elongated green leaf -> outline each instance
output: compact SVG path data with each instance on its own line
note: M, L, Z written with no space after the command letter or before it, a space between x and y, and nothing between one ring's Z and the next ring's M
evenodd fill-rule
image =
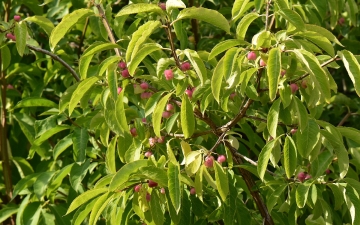
M342 60L350 78L352 81L354 85L356 93L360 96L360 65L353 54L349 51L345 50L341 51L338 51L338 54Z
M151 196L150 207L151 212L153 220L153 222L157 225L163 225L164 223L164 214L162 210L161 202L157 192L152 192Z
M223 61L223 72L226 80L227 79L228 79L232 73L237 62L237 58L240 49L234 47L230 49L225 53ZM217 76L217 74L213 74L216 76Z
M271 154L272 150L277 142L280 136L268 142L262 149L259 155L258 163L257 167L257 171L260 179L263 181L266 170Z
M248 42L238 40L236 39L228 39L230 40L226 40L219 43L215 46L214 47L211 51L208 57L208 60L210 60L214 58L214 57L227 50L235 46L240 45L247 43Z
M218 63L215 69L214 70L213 75L211 79L211 87L212 93L217 102L220 103L220 94L222 83L222 81L224 74L223 68L224 56Z
M115 17L127 15L131 14L135 14L147 12L154 12L159 14L163 14L163 11L158 5L154 4L143 3L140 3L136 4L130 4L122 8L118 14Z
M315 44L320 48L326 51L330 56L334 57L335 53L334 49L332 45L328 39L321 34L319 34L316 32L308 31L304 31L306 32L301 32L296 34L296 36L299 36L305 38L309 40Z
M90 163L90 159L89 159L80 165L76 163L75 162L71 168L70 175L69 180L70 178L70 183L73 189L78 192L81 190L81 183L82 181L85 177L89 169Z
M17 207L12 206L14 207L9 206L11 207L5 207L0 210L0 223L4 222L7 219L12 215L18 212L19 208L16 206Z
M195 177L195 188L197 196L202 202L203 200L203 171L200 166L200 168L196 174Z
M89 66L93 57L93 54L89 55L84 57L83 54L80 58L79 63L79 70L80 76L82 80L86 78L87 77L87 73L89 68ZM100 45L104 44L104 42L93 42L84 52L85 55L86 53L86 52L90 51L94 48L99 46ZM75 85L78 84L77 82ZM67 88L70 89L71 87Z
M29 187L31 187L36 180L41 174L42 173L34 173L29 175L17 182L14 188L13 195L12 199L13 199L22 191Z
M277 6L279 9L289 9L289 5L287 0L275 0L274 2Z
M46 171L48 172L44 172L38 177L33 186L35 195L36 195L38 199L41 199L43 196L46 190L51 179L55 173L54 171Z
M30 195L28 195L21 201L18 212L16 215L16 224L18 225L22 225L24 224L22 220L22 219L24 212L25 207L28 205L30 197L32 196ZM13 198L15 197L14 195Z
M168 181L169 193L172 204L178 214L181 206L181 192L180 173L180 168L178 164L174 164L171 162L169 162L168 167Z
M104 43L97 45L93 47L89 50L83 53L82 57L87 57L95 54L99 52L111 49L117 48L120 47L116 44L110 43Z
M100 68L98 74L98 76L102 76L104 72L108 69L110 65L114 63L119 61L120 59L120 57L116 56L111 56L109 57L102 62L99 67Z
M218 191L223 201L225 201L229 192L229 183L227 174L221 166L216 160L214 163L215 174L216 184L218 188Z
M111 141L106 152L106 163L107 169L109 172L110 173L116 173L116 148L117 136L115 136Z
M126 164L123 166L121 168L112 179L109 187L109 191L114 191L116 190L128 180L131 174L136 172L140 167L144 167L147 166L148 160L138 160Z
M303 20L300 15L293 10L289 9L279 9L281 10L277 11L281 16L294 26L299 30L301 31L305 31L305 25Z
M52 51L54 50L57 44L71 28L73 26L79 22L82 19L89 16L93 15L94 13L92 10L88 9L78 9L67 15L63 17L62 21L52 30L50 37L50 47Z
M47 140L52 136L55 134L67 129L70 129L70 126L66 125L58 125L48 130L40 136L34 141L34 144L40 146L43 142Z
M88 215L92 209L96 202L98 198L94 198L85 204L80 205L78 209L74 215L73 217L72 224L73 225L81 225L82 223Z
M27 97L18 102L14 108L13 109L21 108L26 107L47 107L56 108L58 107L57 104L47 99L39 97Z
M24 19L24 21L28 21L33 22L40 26L40 27L44 29L48 36L50 36L52 31L54 28L54 26L52 22L48 19L46 17L40 16L35 15L35 16L28 17Z
M354 0L348 0L347 3L347 7L349 15L351 22L352 25L356 27L358 26L358 19L357 21L358 11L359 13L357 2Z
M86 150L87 144L89 137L89 135L86 128L75 128L72 136L73 148L73 152L74 160L77 162L84 162L84 161L86 157Z
M359 140L360 135L360 131L354 128L350 127L336 127L336 128L341 134L341 135L354 141L358 143L359 145L360 143L360 138Z
M34 171L30 163L25 158L19 157L12 157L12 161L17 168L18 171L21 177L22 178L33 173L34 173Z
M241 20L238 25L236 29L236 34L238 39L243 40L244 40L245 36L249 26L253 21L259 17L259 14L255 13L250 13L246 15L245 15Z
M328 40L333 42L341 46L343 46L333 33L332 33L328 30L322 27L312 24L305 24L306 30L309 31L315 32L319 34L328 39Z
M160 92L157 92L150 97L146 103L145 108L145 117L146 117L152 113L153 113L154 110L160 98L163 93L164 92L158 91Z
M324 151L317 155L316 159L312 161L311 166L311 174L314 178L315 177L325 174L324 173L331 163L334 157L333 153L327 150Z
M37 225L39 222L42 206L41 202L30 202L25 208L23 212L22 221L27 225Z
M108 84L108 88L109 88L112 99L113 99L116 101L117 101L118 95L117 91L118 89L118 80L117 65L115 64L111 64L108 68L106 72L106 76Z
M70 146L73 144L72 139L72 134L70 134L60 140L55 146L53 150L53 156L54 160L56 160L58 156Z
M168 94L162 98L156 106L153 114L152 119L154 130L154 132L157 137L161 137L161 132L160 134L161 126L161 122L162 114L164 110L169 98L171 97L172 93L170 93Z
M277 137L276 132L278 125L279 114L280 106L280 102L281 104L280 98L273 102L273 103L269 111L267 118L267 126L269 133L273 138Z
M207 71L204 63L196 51L188 49L187 49L183 51L185 52L184 53L190 61L190 62L199 78L201 83L201 86L205 84L204 83L207 79Z
M100 77L94 76L93 76L82 81L78 86L72 95L70 100L69 107L69 115L71 115L74 109L78 103L89 89L100 79Z
M69 164L61 169L54 177L50 183L48 188L47 191L47 196L49 196L53 191L57 190L57 189L62 183L64 178L69 175L70 171L71 171L72 167L74 164Z
M178 20L190 18L191 19L195 19L209 23L227 32L228 33L230 33L230 28L229 24L227 20L222 14L217 11L205 8L199 7L193 7L191 8L187 8L182 10L179 14L176 20L177 21Z
M23 21L19 23L15 23L15 28L16 46L17 50L20 56L23 56L25 49L26 45L27 31L27 27L25 22Z
M305 129L308 123L308 114L306 109L302 102L295 96L293 96L294 103L294 107L295 107L298 118L299 128L302 133Z
M108 188L99 188L97 189L92 189L85 192L75 198L71 203L66 213L67 214L71 213L74 210L79 207L83 205L90 200L95 197L108 191Z
M181 115L180 113L181 121L181 125L184 135L185 138L189 138L194 133L195 129L195 117L193 112L193 108L188 96L184 95L183 95L181 107Z
M284 156L284 165L286 174L288 178L291 178L294 173L297 166L297 153L296 146L293 140L290 136L287 136L285 139L284 150L283 148Z
M308 196L309 190L312 184L312 182L310 181L306 181L298 186L296 190L296 203L299 208L303 208L305 206Z
M161 26L161 25L160 21L148 21L137 29L133 34L128 46L125 57L126 58L126 62L129 62L134 59L134 57L138 52L141 46L146 40L153 32L155 30L159 27Z
M235 0L234 5L233 3L232 14L232 20L235 21L243 15L245 11L247 5L249 1L250 0Z
M12 115L19 124L22 131L25 135L30 143L31 144L32 144L35 138L34 119L26 114L27 113L13 113Z
M169 11L173 9L186 8L186 6L182 0L167 0L166 3L166 10Z
M163 47L161 45L152 43L148 43L150 44L144 44L142 48L138 50L138 51L131 60L128 64L128 69L130 74L134 74L136 69L137 69L142 60L151 53L155 51L159 50Z
M2 56L2 61L0 65L2 66L2 70L3 70L7 69L11 62L11 57L12 55L10 51L8 46L7 45L3 45L0 49L0 52Z
M141 167L139 170L139 175L140 173L143 177L144 176L150 180L152 180L158 183L160 185L158 186L167 187L168 183L168 179L167 174L165 170L154 166L148 166L146 167Z
M270 196L267 200L266 205L269 211L269 213L271 212L274 206L275 206L279 199L281 195L284 191L287 186L288 185L281 185L276 189L274 189L276 190L272 192Z
M107 206L110 201L114 198L114 194L115 195L119 196L121 193L106 193L104 194L98 198L91 211L89 219L89 224L92 225L96 225L98 219L104 210Z
M281 53L280 49L276 48L274 48L270 50L267 65L267 71L269 86L269 96L271 101L273 101L276 97L279 81L281 70Z
M320 131L319 127L315 121L313 120L308 120L307 124L303 130L301 132L297 133L296 140L297 144L297 148L300 154L303 158L307 158L315 147L320 137Z

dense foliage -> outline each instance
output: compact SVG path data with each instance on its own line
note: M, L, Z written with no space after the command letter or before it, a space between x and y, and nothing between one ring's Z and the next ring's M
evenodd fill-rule
M0 5L0 61L1 103L0 150L1 154L0 203L0 223L11 224L198 224L360 224L360 134L359 115L360 75L358 2L354 0L217 0L168 0L164 2L145 0L124 1L56 0L3 0Z

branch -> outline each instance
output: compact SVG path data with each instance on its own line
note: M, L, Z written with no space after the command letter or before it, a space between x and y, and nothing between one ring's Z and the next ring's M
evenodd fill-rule
M171 29L171 25L168 21L167 24L165 28L165 29L167 33L168 39L170 43L172 54L176 64L179 69L181 68L180 62L178 57L177 56L175 49L174 43L172 38Z
M271 2L271 0L269 0L266 4L266 10L265 25L265 29L266 31L269 30L268 22L269 18L269 9Z
M38 48L34 46L28 45L29 44L25 45L30 49L48 55L55 60L62 64L73 76L76 79L79 83L80 79L79 77L73 68L62 59L58 56L44 49Z

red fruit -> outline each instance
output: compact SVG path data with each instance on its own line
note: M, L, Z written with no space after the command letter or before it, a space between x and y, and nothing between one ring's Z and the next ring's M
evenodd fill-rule
M307 81L306 80L302 80L301 85L302 88L306 89L307 87Z
M341 19L340 17L338 21L339 25L343 25L345 21L345 18L341 17Z
M161 137L157 139L157 142L161 144L162 143L164 143L165 139L164 135L163 137L162 135Z
M142 118L142 121L145 125L147 122L146 118Z
M151 188L158 186L158 183L155 182L151 180L148 181L148 186Z
M248 60L256 60L257 57L255 52L254 51L250 51L252 52L249 52L247 56Z
M126 69L124 69L121 73L122 77L127 78L130 76L129 71Z
M162 10L166 10L166 3L161 2L160 1L159 6Z
M168 118L171 117L172 114L170 112L166 111L165 110L162 114L163 119L164 118Z
M7 38L12 40L15 41L16 41L16 37L11 33L7 33L6 36Z
M191 66L189 62L185 62L181 64L180 68L183 72L184 71L190 70Z
M21 16L19 15L15 15L14 18L15 21L19 22L21 20Z
M118 67L122 69L125 69L127 66L128 65L124 62L122 61L118 63Z
M305 180L312 178L313 177L309 174L308 174L305 176Z
M141 97L140 95L141 99L147 99L151 97L152 95L152 93L150 92L145 92L141 93Z
M136 128L132 128L131 127L130 132L133 137L136 137L137 135L137 133Z
M304 181L306 178L307 174L305 172L301 172L297 175L297 179L298 178L300 182L304 182Z
M146 156L144 157L150 158L152 154L152 152L151 151L147 151L144 155Z
M146 195L146 200L149 201L151 200L151 196L148 192Z
M331 170L330 169L326 169L325 173L328 174L332 173L331 172Z
M13 85L9 84L7 85L7 89L14 89Z
M149 142L150 146L154 146L156 144L157 140L156 139L151 137L150 139L149 137Z
M281 74L282 78L286 73L286 70L281 70Z
M207 167L213 167L213 165L214 157L212 156L207 156L205 159L204 165Z
M297 84L293 83L291 85L290 83L291 92L294 94L299 88Z
M192 98L193 92L192 90L188 89L185 91L186 96L187 94L189 98Z
M172 80L174 76L173 75L173 71L170 69L166 70L165 69L164 73L166 80Z
M262 67L266 66L266 62L261 59L260 60L259 65Z
M166 107L166 111L172 111L174 108L175 107L171 104L167 104Z
M294 128L293 129L292 128L290 132L293 136L297 131L297 130L298 129Z
M161 188L160 191L161 194L165 194L165 189L163 188Z
M135 186L134 189L135 192L140 192L141 188L141 184L139 184Z
M196 193L196 189L194 187L190 189L190 193L191 195L195 195Z
M217 160L220 164L226 161L226 156L223 155L219 155L217 159Z
M230 97L231 101L232 100L235 98L236 94L234 91L233 93L231 93L229 97Z
M149 88L149 84L145 82L144 82L140 84L140 87L145 90Z
M121 93L122 89L121 87L118 87L117 92L119 95Z

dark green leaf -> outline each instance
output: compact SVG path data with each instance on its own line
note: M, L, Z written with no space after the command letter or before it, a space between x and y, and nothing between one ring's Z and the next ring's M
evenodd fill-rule
M193 107L188 97L189 96L183 95L181 107L181 115L180 113L181 119L181 125L184 135L185 138L189 138L194 133L195 129L195 119L193 111Z

